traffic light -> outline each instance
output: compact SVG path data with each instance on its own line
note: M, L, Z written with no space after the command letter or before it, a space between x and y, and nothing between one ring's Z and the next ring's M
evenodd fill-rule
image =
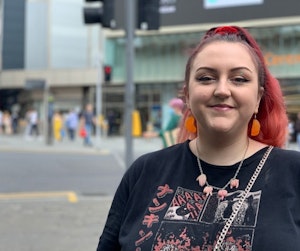
M138 0L138 23L137 27L138 29L147 30L158 30L160 26L160 15L159 10L160 4L160 0Z
M114 14L115 0L84 0L87 2L102 2L102 6L96 7L84 7L83 11L84 17L84 23L87 24L93 24L98 23L102 24L103 27L110 28L115 28L116 26L115 16Z
M104 72L104 82L108 83L109 82L111 81L112 69L113 68L109 65L105 65L103 68Z

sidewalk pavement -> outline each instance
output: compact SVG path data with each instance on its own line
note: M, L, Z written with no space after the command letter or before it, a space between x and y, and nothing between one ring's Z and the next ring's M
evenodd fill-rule
M97 154L107 154L117 152L125 152L126 148L125 136L99 137L92 137L93 146L85 146L83 143L83 139L78 137L73 141L71 141L67 138L60 142L57 142L53 140L52 144L47 144L45 137L37 137L26 138L22 135L6 135L0 134L0 151L19 151L52 152L78 153ZM140 137L132 137L132 145L133 151L135 155L139 155L153 151L158 150L162 148L162 142L160 138L145 139Z
M117 152L125 152L126 148L125 136L99 137L100 138L92 137L93 146L84 146L83 139L78 137L73 142L66 138L60 142L55 142L54 139L52 144L47 144L45 137L33 138L26 138L22 135L6 135L0 134L0 151L20 151L53 152L78 153L101 154L107 154ZM161 149L163 147L161 139L159 137L148 139L140 137L132 137L132 145L133 151L135 155L139 155ZM287 149L298 150L297 144L294 141L288 144Z
M66 251L70 250L77 251L92 251L96 250L98 240L104 226L106 219L112 200L112 196L89 196L83 195L78 197L77 203L71 203L65 199L55 198L26 199L0 200L0 215L3 220L0 226L1 244L1 250L6 250L15 251L19 250L28 251ZM88 147L83 145L83 140L79 137L73 142L66 139L61 142L55 142L51 145L47 145L45 139L41 138L26 138L22 135L6 135L0 134L0 152L18 151L35 153L40 152L75 154L109 154L118 155L124 163L125 149L125 137L120 137L92 138L93 147ZM139 138L133 138L133 150L135 157L142 154L163 148L160 138L147 139Z

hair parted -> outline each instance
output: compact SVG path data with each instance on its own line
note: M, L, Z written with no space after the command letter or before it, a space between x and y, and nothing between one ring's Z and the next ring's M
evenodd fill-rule
M208 44L215 41L238 42L244 44L249 50L249 52L252 57L257 68L259 85L265 89L260 104L258 114L256 115L261 125L261 131L259 135L254 137L250 135L250 131L252 120L249 122L248 129L248 136L256 140L266 144L281 147L286 143L286 132L288 121L283 95L278 80L274 77L272 75L266 65L263 54L257 42L248 31L244 28L236 26L219 26L221 27L210 28L205 34L188 59L185 71L185 81L184 85L188 86L190 79L190 73L193 62L200 51ZM184 127L185 121L191 114L190 110L187 108L183 115L178 140L178 142L182 142L188 139L192 139L197 136L197 132L194 134L189 133Z

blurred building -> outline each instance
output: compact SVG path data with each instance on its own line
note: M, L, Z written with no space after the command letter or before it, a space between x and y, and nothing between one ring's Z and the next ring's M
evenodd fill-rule
M83 22L82 11L85 0L0 0L2 8L2 48L0 86L0 109L19 104L23 110L30 106L35 106L43 112L44 92L40 85L35 85L33 80L44 80L54 101L54 106L61 110L77 107L81 108L86 102L96 102L96 86L102 64L111 65L111 81L102 85L102 109L105 116L111 112L115 113L117 123L121 129L124 107L124 88L126 80L126 40L124 30L124 0L116 0L117 30L101 30L99 25L86 26ZM144 131L149 121L156 127L162 126L162 121L168 114L168 101L177 94L183 83L185 64L191 48L198 43L203 31L210 27L226 23L247 27L259 42L265 54L265 58L272 72L280 81L284 92L289 113L296 114L300 109L300 17L299 12L300 2L296 0L277 1L257 0L226 1L222 0L206 1L193 0L187 5L185 0L160 1L161 27L158 31L137 31L134 42L135 54L134 73L136 109L140 111Z
M2 44L1 70L0 81L0 109L10 109L17 104L20 108L21 116L31 107L36 107L41 115L45 116L44 102L46 86L49 90L49 97L54 100L54 109L67 111L71 108L81 108L86 103L94 100L95 92L95 83L98 77L99 53L101 44L99 37L99 27L86 27L82 20L82 9L84 2L80 0L1 0Z

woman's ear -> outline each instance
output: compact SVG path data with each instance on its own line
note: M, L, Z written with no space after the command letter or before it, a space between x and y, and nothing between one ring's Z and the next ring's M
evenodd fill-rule
M186 85L184 85L183 90L185 98L186 106L189 110L190 109L189 100L189 95L188 86Z
M255 113L258 113L258 111L261 99L262 99L264 92L264 87L260 87L258 91L257 103L255 111Z

